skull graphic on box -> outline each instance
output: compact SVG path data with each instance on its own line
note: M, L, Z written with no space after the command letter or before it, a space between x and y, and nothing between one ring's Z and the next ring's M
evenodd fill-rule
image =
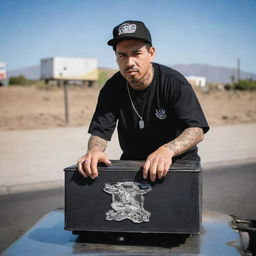
M150 213L144 209L144 197L143 195L151 191L152 189L151 185L147 184L143 184L134 182L117 182L113 184L107 183L103 186L103 191L112 195L112 201L111 205L112 209L106 212L106 220L115 221L121 221L125 219L129 219L135 223L149 222Z

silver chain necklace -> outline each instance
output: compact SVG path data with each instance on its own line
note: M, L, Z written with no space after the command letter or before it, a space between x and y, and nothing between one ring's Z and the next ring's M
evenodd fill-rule
M144 121L141 115L140 115L135 107L131 97L128 83L126 82L127 89L130 101L133 108L135 112L140 119L139 124L139 128L142 129L144 128Z

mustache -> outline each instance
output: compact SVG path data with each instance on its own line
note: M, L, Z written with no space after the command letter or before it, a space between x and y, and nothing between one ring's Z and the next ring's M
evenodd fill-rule
M132 67L129 67L125 68L126 73L128 71L140 71L137 69Z

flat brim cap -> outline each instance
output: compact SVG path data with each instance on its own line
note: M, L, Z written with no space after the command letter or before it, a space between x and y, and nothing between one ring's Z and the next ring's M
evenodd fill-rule
M149 45L153 45L152 44L151 36L149 31L143 22L139 21L128 20L123 22L117 26L113 29L113 39L110 40L106 43L111 46L115 46L119 41L133 39L137 39L145 41L151 44Z

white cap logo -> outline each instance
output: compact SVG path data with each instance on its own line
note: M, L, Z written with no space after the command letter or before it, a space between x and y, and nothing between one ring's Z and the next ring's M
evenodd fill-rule
M136 30L136 24L133 24L125 23L121 25L120 25L118 29L118 35L120 35L128 33L134 33Z

